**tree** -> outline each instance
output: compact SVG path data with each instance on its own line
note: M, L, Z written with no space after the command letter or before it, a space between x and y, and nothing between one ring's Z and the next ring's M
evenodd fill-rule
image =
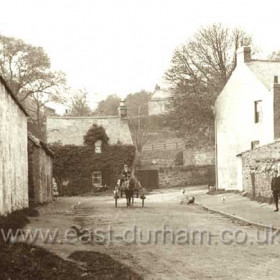
M235 52L240 43L246 36L244 32L238 29L230 30L220 24L212 24L214 25L200 28L188 42L175 50L170 67L166 73L165 78L170 84L173 97L171 109L169 114L170 126L178 131L180 136L184 137L189 145L194 145L209 143L213 143L214 133L214 123L213 106L216 98L225 85L236 65L236 57ZM247 39L248 44L252 39Z
M276 51L274 51L268 56L268 60L275 61L280 61L280 50Z
M106 98L107 99L100 102L99 103L95 112L95 114L99 115L116 116L118 115L118 111L119 105L121 99L116 95L110 95Z
M88 104L88 92L85 90L80 90L82 89L75 91L70 99L69 106L69 115L74 116L87 116L91 115L91 111L92 112Z
M140 113L138 117L133 117L129 118L129 126L133 140L134 144L136 147L138 153L141 154L143 146L146 144L149 136L148 124L148 120L149 121L147 117L142 117L141 118Z
M38 125L41 126L44 116L41 115L42 107L48 102L54 100L59 100L60 91L62 86L64 86L66 81L65 74L61 72L56 72L52 71L49 57L41 47L37 47L27 44L21 40L0 35L0 73L4 78L14 94L27 110Z
M148 114L148 102L152 94L144 90L139 91L141 92L132 93L127 96L126 99L125 99L128 110L128 117L137 116L139 115L139 109L140 111L142 116L147 116Z

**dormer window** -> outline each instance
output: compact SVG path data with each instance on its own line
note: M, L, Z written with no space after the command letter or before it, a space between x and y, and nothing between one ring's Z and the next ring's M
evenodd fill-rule
M255 123L260 123L262 120L262 101L255 101L254 104L254 112Z
M102 142L103 141L100 140L96 141L95 146L95 153L101 153L102 152L101 145L102 147Z

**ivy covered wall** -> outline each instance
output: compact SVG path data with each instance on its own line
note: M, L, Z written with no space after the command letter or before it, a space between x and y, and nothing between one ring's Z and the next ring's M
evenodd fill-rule
M86 146L64 145L56 143L49 146L55 155L53 161L53 177L55 178L58 185L58 191L60 195L77 195L92 191L94 188L92 182L92 173L95 171L102 171L102 184L112 188L115 186L117 180L121 173L124 164L132 166L135 156L135 147L132 145L123 145L121 144L109 145L99 153L95 153L95 149L94 145Z

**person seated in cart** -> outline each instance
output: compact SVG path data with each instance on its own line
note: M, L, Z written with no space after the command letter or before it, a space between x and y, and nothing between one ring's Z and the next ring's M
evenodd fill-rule
M123 183L127 180L130 179L131 175L131 173L128 167L129 166L125 164L122 172L120 178L120 182L121 198L122 196L122 192L123 194L122 187Z
M129 166L125 164L123 170L121 174L121 180L120 184L122 187L123 182L130 178L131 177L131 173L128 167Z

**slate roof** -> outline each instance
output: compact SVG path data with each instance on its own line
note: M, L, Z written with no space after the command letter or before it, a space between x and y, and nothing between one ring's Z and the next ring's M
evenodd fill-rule
M52 143L56 142L61 141L63 145L71 144L76 145L83 145L83 137L87 132L90 127L94 124L96 124L99 126L103 126L109 138L110 138L109 143L112 144L117 144L119 140L123 144L133 144L131 133L128 124L127 120L122 120L117 116L100 116L78 117L62 116L64 117L52 116L47 116L47 143Z
M249 68L255 75L265 86L268 89L270 89L272 84L274 80L274 76L279 76L280 79L280 62L275 61L259 60L251 60L251 61L246 63L246 64Z

